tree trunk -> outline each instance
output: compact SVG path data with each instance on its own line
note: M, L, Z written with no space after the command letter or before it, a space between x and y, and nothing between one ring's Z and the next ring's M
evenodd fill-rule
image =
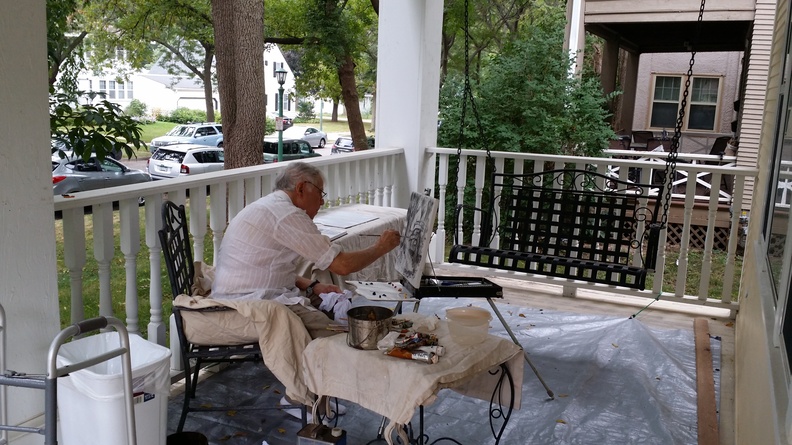
M222 105L225 160L225 169L257 165L262 163L265 114L264 94L263 45L263 2L259 0L211 0L214 27L218 82L218 88Z
M338 122L338 111L339 99L334 97L332 101L333 103L331 117L331 122Z
M356 151L368 149L368 145L359 105L359 100L357 92L354 71L354 63L350 55L346 55L338 70L339 79L341 87L342 95L352 140Z
M206 49L203 66L203 83L205 98L206 116L208 122L215 122L215 113L213 93L212 82L212 62L214 58L214 51L210 49Z

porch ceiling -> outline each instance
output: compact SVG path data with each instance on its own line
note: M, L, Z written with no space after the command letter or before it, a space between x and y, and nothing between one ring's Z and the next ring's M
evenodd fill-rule
M686 42L696 42L696 51L744 51L749 41L752 21L709 21L702 22L700 36L696 37L696 22L676 21L663 21L665 22L595 23L586 23L586 30L605 39L615 41L623 48L629 51L639 53L687 52L691 49L686 46Z

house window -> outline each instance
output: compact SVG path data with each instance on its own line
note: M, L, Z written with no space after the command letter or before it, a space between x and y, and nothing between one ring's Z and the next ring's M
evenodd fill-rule
M682 130L712 131L716 130L717 115L720 91L720 79L715 77L693 77ZM654 91L651 109L650 128L675 128L678 117L678 110L682 100L684 80L683 76L654 76Z
M106 98L111 99L125 99L129 100L134 98L133 89L133 82L118 82L114 80L99 80L99 92L104 93Z

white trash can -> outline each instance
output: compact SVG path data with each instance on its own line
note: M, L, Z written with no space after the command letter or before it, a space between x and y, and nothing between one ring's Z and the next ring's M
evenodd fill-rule
M62 445L125 445L127 440L123 374L121 357L117 357L58 379L57 390L59 441ZM133 334L129 336L131 353L132 383L134 393L136 433L138 445L166 445L167 429L167 406L170 383L169 368L170 350ZM116 332L108 332L75 340L61 346L57 359L58 367L82 361L100 354L120 347L120 339Z

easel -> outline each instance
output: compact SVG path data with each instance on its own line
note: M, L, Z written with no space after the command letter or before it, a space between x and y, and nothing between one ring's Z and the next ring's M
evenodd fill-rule
M495 304L492 298L503 298L502 287L484 278L435 276L423 276L420 287L416 289L404 279L402 283L414 297L415 304L414 311L417 312L422 298L434 297L445 298L485 298L495 314L514 343L521 348L526 361L545 389L550 399L554 399L554 394L543 379L531 361L525 349L518 340ZM400 306L401 302L397 306L397 310Z

